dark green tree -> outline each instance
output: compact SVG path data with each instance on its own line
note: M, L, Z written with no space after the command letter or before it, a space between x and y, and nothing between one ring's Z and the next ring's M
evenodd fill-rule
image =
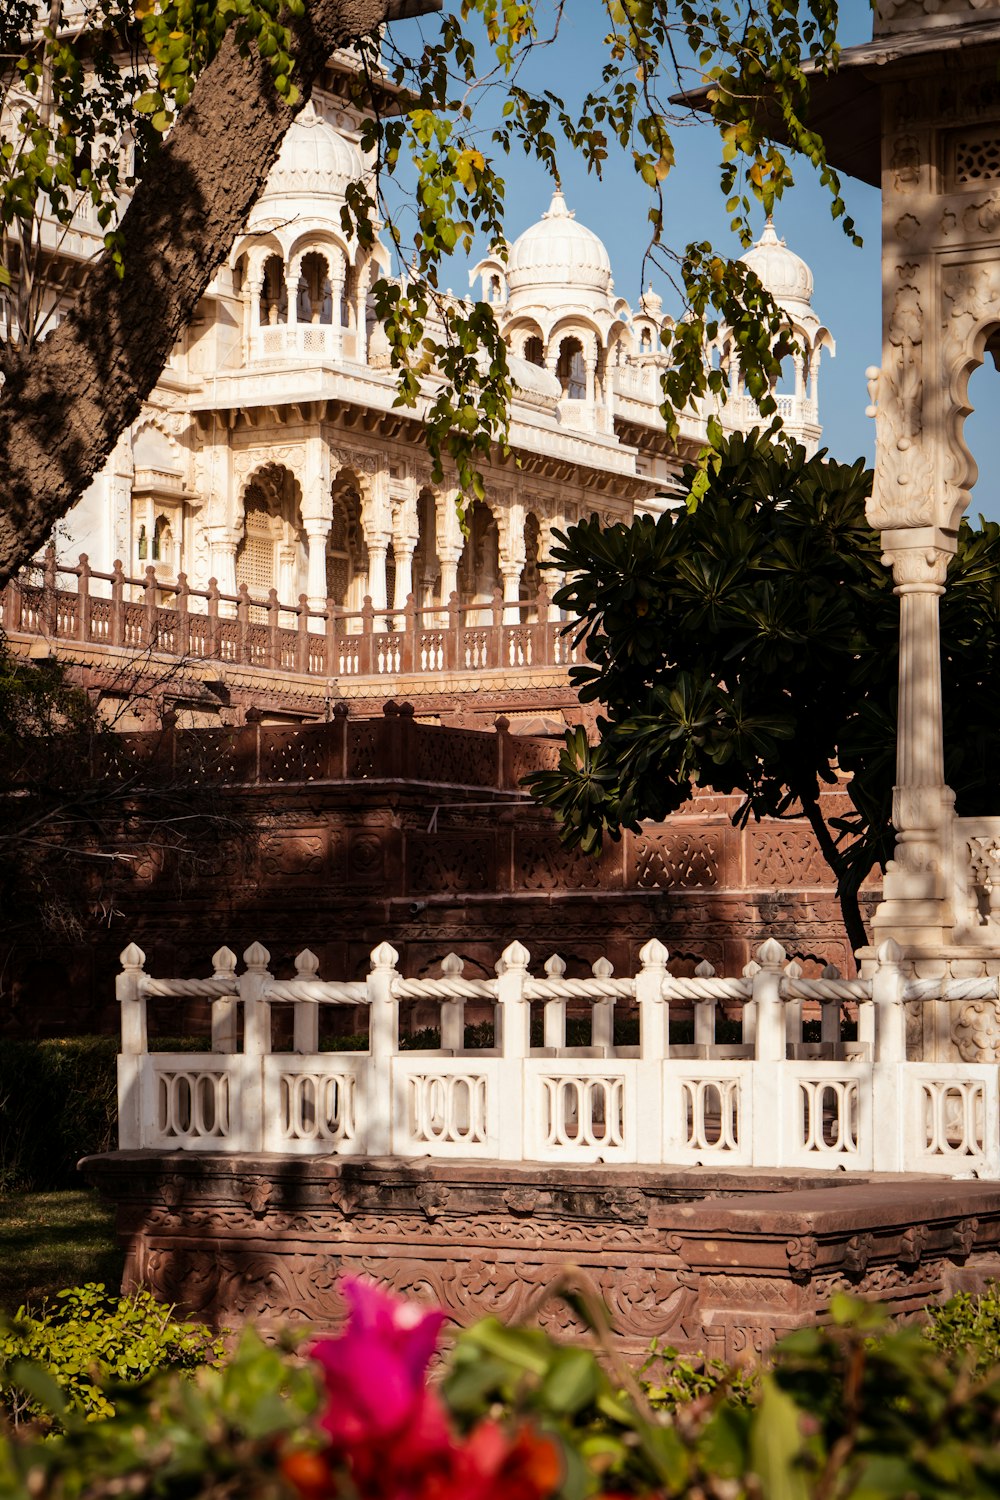
M845 927L855 949L868 942L858 892L869 872L892 856L898 609L877 536L864 519L871 471L773 446L756 432L727 439L709 463L707 489L685 509L605 529L593 518L563 534L551 557L572 578L554 597L574 617L569 628L584 643L589 664L571 669L582 701L602 704L596 744L581 730L570 731L557 769L529 777L534 796L557 814L564 843L592 852L642 819L662 819L691 797L697 784L744 796L736 819L807 817L836 881ZM941 610L945 687L946 770L961 813L975 815L990 808L991 756L1000 728L997 639L1000 622L1000 525L981 521L979 530L963 523ZM847 814L829 814L820 790L842 785L852 804Z

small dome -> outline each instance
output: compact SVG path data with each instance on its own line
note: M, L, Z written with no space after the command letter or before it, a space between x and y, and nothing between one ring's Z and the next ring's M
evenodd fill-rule
M343 198L349 184L365 176L364 162L357 147L318 114L311 103L307 104L288 128L278 157L269 175L260 198L316 196Z
M766 288L780 305L795 304L801 309L810 307L814 283L812 272L804 260L788 248L784 240L778 238L772 221L769 217L761 237L752 248L741 257L742 262L752 269Z
M562 190L557 187L548 210L537 223L522 233L510 247L507 265L507 277L512 303L529 301L528 293L537 289L546 291L542 301L550 304L552 291L564 294L560 300L591 302L595 297L606 304L613 285L609 254L599 237L577 221L567 207Z

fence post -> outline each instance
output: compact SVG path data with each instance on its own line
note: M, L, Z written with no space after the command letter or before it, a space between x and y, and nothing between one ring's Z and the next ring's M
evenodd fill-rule
M803 1043L803 999L786 994L783 1004L785 1019L785 1035L786 1043L796 1049ZM803 970L801 964L794 960L786 966L784 973L786 980L792 984L802 976ZM796 1051L793 1056L798 1055Z
M218 659L220 655L220 638L219 615L220 594L216 577L211 577L208 581L206 597L208 623L206 633L206 654L209 659Z
M19 630L21 626L21 591L18 579L14 577L9 580L2 593L3 605L3 624L5 631L10 632Z
M267 665L274 670L280 669L281 664L280 655L280 606L276 589L272 588L268 591L267 602L267 626L268 634L267 657Z
M756 1016L756 1032L753 1076L753 1136L751 1145L753 1166L776 1168L783 1164L783 1114L786 1048L786 1036L781 997L782 970L786 957L785 949L774 938L766 940L756 952L760 967L752 980L752 993Z
M75 633L77 641L87 641L90 637L90 620L89 609L90 577L91 573L88 554L84 553L79 556L77 592L77 603L75 623L76 627Z
M295 1001L293 1009L293 1051L297 1054L316 1054L319 1050L319 1004L315 1001ZM297 955L295 961L295 978L300 981L309 982L317 980L319 971L319 959L307 948Z
M185 659L190 651L190 622L188 578L185 572L179 571L177 577L177 587L175 593L175 603L177 618L176 648L178 657Z
M821 1046L825 1049L838 1047L841 1042L841 1003L839 998L825 998L821 1003ZM839 968L831 963L823 967L821 976L823 980L837 981L841 979Z
M566 1013L567 1003L565 997L558 997L547 1000L543 1013L543 1045L546 1050L550 1050L558 1054L563 1051L566 1045ZM554 982L563 981L566 970L566 962L558 955L553 955L544 963L544 971L548 979Z
M448 599L448 620L445 649L445 668L451 670L461 670L464 666L464 653L462 647L462 620L459 594L453 590Z
M42 608L41 612L45 633L49 636L56 635L58 624L57 581L56 550L51 542L45 549L42 574L43 582Z
M147 1051L146 1001L142 986L145 956L137 944L131 943L120 954L122 971L116 978L116 995L121 1011L121 1047L117 1068L119 1125L118 1130L119 1150L142 1149L144 1128L141 1077Z
M442 1000L440 1011L440 1044L443 1053L459 1054L464 1048L464 1018L465 1002L461 995ZM445 981L460 979L464 969L464 961L454 953L449 953L441 962L441 968Z
M115 560L112 568L111 591L110 624L109 630L110 644L119 646L124 644L124 592L125 582L121 560Z
M240 1000L243 1006L244 1024L244 1053L240 1092L240 1150L259 1152L263 1150L267 1124L264 1117L264 1059L271 1051L270 1007L265 995L271 977L267 967L271 954L259 943L255 942L243 953L247 971L239 979Z
M326 603L325 616L325 675L329 678L339 676L339 667L337 625L337 607L334 600L328 596Z
M211 1040L213 1053L231 1054L237 1052L237 1023L238 1003L236 993L215 998L211 1005ZM214 979L229 979L235 976L238 956L230 949L223 945L212 957Z
M606 1058L614 1056L614 1023L615 997L611 995L594 1002L592 1007L591 1034L591 1046L601 1049L600 1055ZM592 967L592 975L598 979L610 979L613 975L613 965L605 956L595 961Z
M715 1042L717 1000L710 995L694 1002L694 1042L697 1047L705 1049L703 1056L708 1057ZM716 971L713 965L706 960L702 960L694 969L695 978L708 980L715 977Z
M640 1020L640 1044L637 1074L637 1162L659 1164L664 1160L665 1130L663 1076L663 1064L669 1053L669 1004L666 997L668 950L662 942L653 937L642 948L639 954L641 968L636 977L636 997Z
M235 658L238 663L245 664L250 663L249 640L249 618L250 601L248 585L244 582L239 585L238 592L236 614L236 639Z
M502 714L495 718L495 729L497 744L497 772L496 785L499 790L511 789L513 785L512 777L513 771L509 729L511 720Z
M418 610L415 596L411 591L406 598L404 608L404 622L401 648L400 673L408 675L419 670L419 655L417 649L417 628Z
M157 638L157 617L156 594L157 585L155 569L151 565L147 565L144 575L143 586L144 620L143 632L144 636L143 644L148 648L154 648Z
M338 701L333 706L328 732L329 738L329 748L327 770L327 779L340 781L347 780L348 762L348 723L349 709L346 702Z
M308 599L306 595L300 594L298 598L297 629L295 648L295 670L302 674L308 674L309 668L309 610Z
M903 951L893 939L889 938L877 950L877 965L872 978L872 1007L874 1014L874 1061L882 1063L902 1063L906 1061L906 1034L904 1000L905 978L902 965Z
M393 1087L393 1060L398 1051L398 1001L393 993L397 972L398 953L389 943L384 942L371 951L371 970L367 978L367 992L369 1008L369 1059L366 1118L367 1136L364 1146L366 1154L372 1156L386 1156L392 1152L395 1118Z
M899 1172L907 1170L905 1097L903 1091L906 1047L904 997L905 979L902 963L903 951L891 937L877 949L877 965L872 977L872 1002L859 1006L859 1037L861 1032L861 1013L870 1009L872 1024L867 1029L873 1033L872 1088L873 1166L875 1171Z
M528 977L529 951L516 939L502 952L503 970L498 974L496 1015L499 1031L499 1048L503 1062L500 1070L499 1127L499 1155L501 1160L520 1161L525 1157L525 1063L530 1053L530 1003L525 995L525 983Z
M362 633L358 653L358 675L365 676L376 675L376 660L374 642L374 624L375 612L370 595L365 595L362 607Z
M552 665L553 660L552 641L553 632L549 623L549 607L552 599L544 579L539 584L535 609L536 620L533 635L532 665Z
M485 663L481 662L480 667L487 666L507 670L511 663L506 659L505 644L504 617L505 609L503 591L496 585L493 590L491 609L491 647Z

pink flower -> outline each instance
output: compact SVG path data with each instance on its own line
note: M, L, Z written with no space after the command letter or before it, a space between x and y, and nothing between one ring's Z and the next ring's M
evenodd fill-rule
M349 1314L339 1337L318 1340L310 1351L323 1370L328 1401L319 1423L330 1439L330 1448L307 1464L297 1454L289 1457L290 1479L304 1500L317 1500L342 1493L336 1475L349 1476L348 1491L363 1500L544 1500L558 1489L562 1463L556 1443L524 1426L510 1438L496 1423L482 1422L463 1444L454 1436L439 1397L426 1386L426 1373L445 1314L439 1310L427 1310L386 1293L369 1281L346 1277L341 1284Z
M440 1309L427 1309L386 1293L372 1282L345 1276L340 1285L348 1308L348 1318L339 1337L319 1340L310 1351L322 1367L329 1400L320 1423L336 1447L351 1447L401 1433L406 1441L435 1447L448 1438L446 1420L435 1400L428 1409L425 1376L445 1315Z

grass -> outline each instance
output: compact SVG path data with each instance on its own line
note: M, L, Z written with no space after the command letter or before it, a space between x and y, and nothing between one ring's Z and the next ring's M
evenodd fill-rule
M95 1193L84 1189L39 1193L12 1193L0 1199L0 1310L13 1314L24 1301L34 1304L64 1288L97 1280L117 1289L122 1277L123 1256L115 1241L113 1211L103 1206Z

